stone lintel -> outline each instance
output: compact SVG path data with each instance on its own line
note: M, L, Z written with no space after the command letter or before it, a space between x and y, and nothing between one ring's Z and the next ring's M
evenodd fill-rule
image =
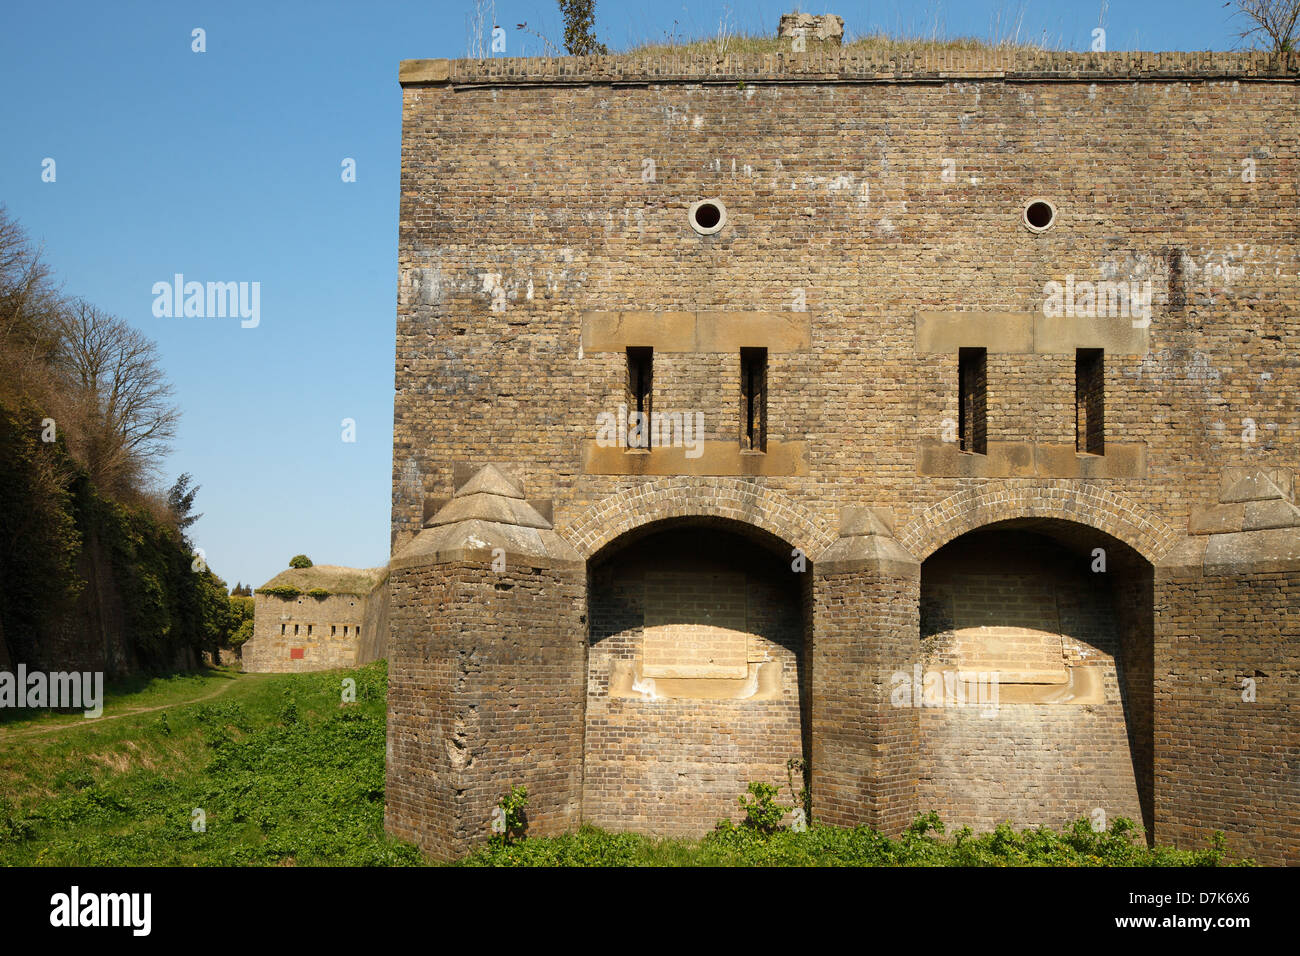
M920 354L954 354L961 348L984 348L992 354L1066 354L1081 348L1099 348L1112 355L1144 356L1149 350L1149 327L1134 328L1134 319L1127 317L1108 318L1066 317L1050 318L1036 312L917 312L915 327L915 349Z
M808 351L811 347L811 313L801 312L626 311L622 312L584 312L581 321L582 345L584 352L619 352L631 347L650 347L665 353L733 352L745 347L762 347L773 353Z
M955 353L962 347L982 347L993 353L1028 353L1034 351L1034 317L1031 313L985 312L919 312L916 317L915 332L915 349L919 354Z
M687 457L687 448L674 446L654 448L647 450L630 450L615 446L602 446L593 440L585 442L583 448L583 470L586 474L676 476L800 476L808 474L806 443L769 441L765 453L743 452L736 440L702 441L701 453L695 458Z
M1104 455L1080 454L1072 443L988 442L986 455L963 452L957 443L925 436L918 441L918 475L929 477L1001 478L1006 477L1035 477L1069 479L1116 479L1145 477L1147 473L1146 448L1144 444L1107 444Z

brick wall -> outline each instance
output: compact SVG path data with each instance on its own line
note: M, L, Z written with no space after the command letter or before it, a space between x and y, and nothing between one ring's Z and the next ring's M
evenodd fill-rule
M1015 54L990 51L974 55L614 58L404 63L392 536L399 549L421 528L428 498L447 498L457 467L507 461L533 496L552 499L555 531L587 559L620 534L655 519L707 514L748 522L809 553L804 612L813 647L803 677L803 733L813 761L814 809L828 821L901 827L919 807L921 719L890 709L887 674L919 656L919 570L896 561L816 562L850 504L892 511L899 543L920 561L961 534L1002 518L1071 519L1113 535L1139 552L1130 581L1112 583L1109 622L1076 648L1111 639L1103 705L1083 730L1078 715L1046 719L1022 737L1042 750L1072 738L1129 755L1132 792L1105 800L1180 838L1229 814L1244 833L1246 806L1215 798L1232 781L1209 765L1216 737L1182 738L1178 759L1162 757L1161 696L1191 693L1141 641L1166 613L1215 625L1221 592L1185 593L1149 609L1149 570L1185 538L1190 512L1216 500L1224 467L1294 467L1300 455L1297 229L1300 223L1299 59L1245 54ZM626 401L627 351L658 335L674 345L655 352L653 409L703 413L713 449L697 463L650 454L589 457L598 417ZM1049 283L1068 279L1152 282L1150 329L1042 316ZM987 456L944 457L945 432L959 418L957 347L987 347ZM1075 348L1092 334L1108 336L1104 375L1106 455L1076 456ZM768 347L766 456L737 454L741 347ZM1284 835L1295 803L1287 734L1290 702L1253 731L1274 760L1253 770ZM1007 737L992 741L1026 817L1056 812L1085 791L1079 774L1064 791L1045 773L1041 795ZM393 619L394 642L424 641L439 625L432 596L409 589ZM971 315L947 350L919 347L924 313ZM687 208L704 197L726 203L727 227L703 238L687 225ZM638 317L600 327L643 330L584 349L584 314ZM1289 612L1268 600L1252 627L1274 642L1296 632ZM528 602L494 604L510 627L532 625L561 640ZM1020 219L1031 196L1054 203L1056 226L1035 234ZM394 677L409 706L450 721L452 703L421 703L394 656ZM396 829L415 828L420 809L413 784L396 790ZM441 754L398 751L394 772L402 780ZM1220 667L1239 656L1244 633L1206 651ZM950 767L976 737L953 722ZM763 342L745 340L745 327L774 329ZM473 607L452 602L440 615L473 616ZM459 654L450 636L424 653ZM696 726L682 724L671 739L696 740ZM973 332L990 315L991 344ZM727 313L749 317L721 335ZM1219 714L1216 735L1238 726ZM1026 321L1030 342L1010 341Z
M575 829L580 819L583 724L585 582L582 569L534 568L522 563L498 574L478 563L462 561L394 569L389 580L392 591L386 801L386 827L390 832L419 843L426 852L439 859L457 858L488 838L492 808L513 786L529 788L528 833L542 837Z
M699 835L723 817L740 818L737 799L751 780L781 785L781 802L792 803L787 784L787 760L804 756L800 687L803 665L803 615L800 583L785 559L744 540L717 531L667 531L606 556L593 565L591 584L591 642L588 671L583 816L586 821L609 828L678 835ZM694 641L677 634L656 651L660 673L699 675L694 679L658 681L641 696L611 696L610 671L620 661L645 669L654 621L671 621L702 636ZM707 699L700 694L754 695L757 678L717 679L720 664L734 663L736 643L751 675L760 664L778 669L779 691L764 698ZM710 637L708 628L725 632Z
M560 531L607 497L647 479L584 473L582 443L594 437L596 416L625 400L625 353L580 353L580 315L587 310L810 310L814 348L769 355L768 440L807 442L810 475L760 478L833 527L840 502L862 501L894 509L901 526L964 487L962 478L917 478L918 441L936 439L958 414L956 358L917 354L913 332L918 309L1040 311L1047 282L1114 274L1153 279L1153 317L1147 354L1106 357L1109 431L1147 449L1147 474L1107 483L1161 521L1178 526L1195 503L1212 499L1221 466L1297 461L1297 370L1285 357L1300 344L1296 274L1297 86L1220 78L1181 67L1183 75L1132 83L1097 83L1044 74L1037 82L963 78L931 83L741 82L500 86L483 80L405 87L394 457L394 533L405 537L419 528L425 497L450 494L454 461L512 460L528 488L553 497ZM1074 348L1055 354L988 354L988 439L1075 446ZM703 411L710 437L733 439L740 392L739 352L655 354L655 409ZM686 223L687 206L705 195L725 200L729 225L714 237L698 237ZM1020 225L1023 200L1041 193L1057 204L1058 225L1038 235ZM1256 442L1239 440L1246 416L1259 423ZM1256 163L1256 181L1241 181L1244 159ZM945 160L953 160L956 180L944 181ZM481 69L527 71L519 62Z
M1300 861L1300 725L1296 718L1300 701L1300 656L1296 644L1300 621L1300 573L1264 571L1245 575L1209 576L1198 570L1181 567L1156 569L1155 742L1156 826L1160 839L1182 845L1204 845L1214 828L1226 831L1232 852L1271 865L1294 865ZM1254 681L1255 700L1244 700L1244 678Z
M242 670L249 672L290 673L355 667L360 639L357 629L363 626L367 600L365 596L352 594L335 594L322 598L307 596L287 597L259 593L255 595L254 636L244 645L241 656Z
M1043 824L1059 827L1102 808L1107 820L1122 815L1142 824L1143 811L1125 714L1150 701L1129 702L1121 637L1134 641L1133 655L1151 647L1152 634L1122 634L1116 615L1116 591L1141 603L1124 570L1108 567L1104 574L1093 572L1091 549L1068 550L1045 535L1021 531L972 532L933 555L922 569L922 654L926 668L1000 673L998 707L926 707L921 710L920 803L926 809L938 809L944 818L986 830L1009 818L1020 825ZM1067 669L1092 668L1100 681L1104 699L1095 703L1016 701L1011 685L1048 692L1068 680Z

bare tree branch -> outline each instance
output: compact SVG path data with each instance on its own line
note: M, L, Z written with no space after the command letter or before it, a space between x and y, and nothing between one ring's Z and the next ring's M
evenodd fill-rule
M1297 47L1297 24L1300 19L1300 0L1228 0L1223 7L1235 8L1235 14L1246 18L1252 25L1239 33L1239 37L1256 45L1266 45L1276 54L1295 52Z
M76 396L79 411L77 451L97 484L120 491L143 472L156 472L174 436L179 414L172 401L173 390L160 366L155 344L128 324L82 300L72 300L60 316L58 326L62 346L58 365Z

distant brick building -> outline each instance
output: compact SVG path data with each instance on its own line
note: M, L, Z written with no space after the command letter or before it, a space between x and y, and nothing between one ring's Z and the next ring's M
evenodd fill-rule
M790 758L806 760L817 818L897 832L920 810L978 828L1132 817L1160 842L1197 846L1220 827L1235 851L1268 863L1300 862L1300 517L1293 484L1300 451L1300 302L1297 251L1300 114L1296 55L972 52L897 56L809 45L807 54L405 62L397 330L387 828L447 859L487 837L491 807L515 783L529 786L531 834L597 825L679 835L706 831L753 779L785 784Z
M357 569L334 566L315 566L307 568L290 568L278 574L255 592L253 637L243 646L241 656L244 671L252 672L303 672L355 667L385 657L388 632L387 568Z

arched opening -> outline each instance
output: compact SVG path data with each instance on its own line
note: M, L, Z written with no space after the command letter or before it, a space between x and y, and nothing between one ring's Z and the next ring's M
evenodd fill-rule
M588 673L584 753L583 819L600 827L668 835L699 835L723 817L736 817L738 797L752 780L779 784L787 804L787 762L807 755L809 681L804 642L810 605L811 567L792 557L792 545L760 529L731 519L672 518L644 525L612 541L588 563L589 624ZM796 771L794 788L803 786Z
M1118 539L1084 525L1059 519L1025 518L993 523L956 538L923 561L921 577L921 664L914 682L920 690L921 807L944 807L951 820L987 830L1006 820L1019 825L1062 825L1082 816L1107 824L1120 815L1135 820L1152 836L1153 573L1151 563Z

